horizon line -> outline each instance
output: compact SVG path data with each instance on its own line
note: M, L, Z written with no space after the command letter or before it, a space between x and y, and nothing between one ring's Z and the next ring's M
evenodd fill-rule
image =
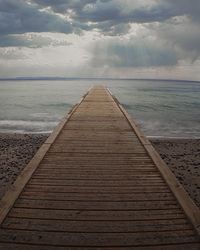
M170 79L164 78L124 78L106 77L68 77L48 76L40 76L28 77L30 76L24 77L20 77L20 76L18 77L0 77L0 81L4 81L11 80L15 81L20 80L58 80L138 80L143 81L141 80L164 81L175 81L192 82L200 82L200 80L196 80L180 79L174 79L168 78Z

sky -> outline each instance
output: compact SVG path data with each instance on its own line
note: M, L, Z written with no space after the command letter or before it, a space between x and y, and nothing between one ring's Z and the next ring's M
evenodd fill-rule
M154 78L200 80L200 0L195 0L0 0L0 77L17 77L22 76L26 77L43 76L78 77L100 77L123 78Z

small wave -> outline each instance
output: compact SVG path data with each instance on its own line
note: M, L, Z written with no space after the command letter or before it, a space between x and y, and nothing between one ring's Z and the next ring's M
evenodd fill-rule
M0 123L0 132L9 133L7 132L18 133L50 133L53 129L58 123L58 121L50 122L40 121L36 121L18 120L1 120Z
M152 106L148 105L138 104L125 104L123 103L124 108L128 110L130 110L128 111L135 113L133 112L139 111L148 112L152 110L155 111L157 110L157 107Z
M53 114L45 112L37 112L39 113L35 113L29 114L29 121L38 122L55 122L59 121L62 117L62 115L58 114Z
M40 113L36 113L30 114L30 116L35 117L46 117L50 115L49 113L42 112Z
M163 111L170 110L176 110L176 107L175 107L171 105L163 104L159 104L159 107L158 105L157 110Z
M69 108L73 106L73 104L71 103L52 103L50 104L42 104L42 106L49 107L64 107L64 108L68 107Z

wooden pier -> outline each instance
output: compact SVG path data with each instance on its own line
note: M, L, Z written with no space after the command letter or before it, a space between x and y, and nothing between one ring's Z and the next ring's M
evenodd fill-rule
M126 249L151 250L158 249L189 250L200 249L200 212L149 142L116 99L110 93L106 88L100 86L92 88L74 108L68 116L64 118L24 170L11 188L1 201L0 206L0 249L64 249Z

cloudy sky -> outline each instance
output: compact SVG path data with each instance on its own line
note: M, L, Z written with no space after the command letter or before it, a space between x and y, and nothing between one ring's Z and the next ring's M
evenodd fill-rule
M131 78L160 78L181 79L200 80L200 0L73 0L0 0L0 77L31 76L101 77Z

